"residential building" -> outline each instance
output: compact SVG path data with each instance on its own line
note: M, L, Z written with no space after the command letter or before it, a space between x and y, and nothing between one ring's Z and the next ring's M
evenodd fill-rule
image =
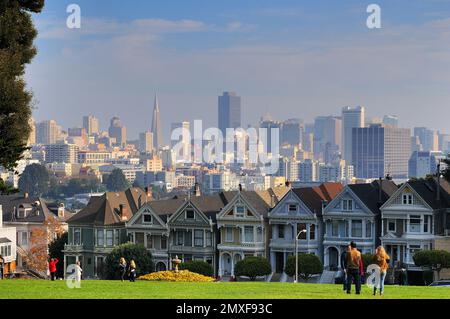
M78 153L79 149L77 145L65 143L61 143L45 145L45 163L69 163L73 164L78 162Z
M163 171L163 165L162 160L161 158L157 156L153 156L152 159L150 159L146 160L146 171L151 172L159 172Z
M3 214L2 205L0 205L0 254L3 259L3 273L4 277L7 277L15 272L16 266L16 245L17 241L16 236L16 227L8 227L3 224Z

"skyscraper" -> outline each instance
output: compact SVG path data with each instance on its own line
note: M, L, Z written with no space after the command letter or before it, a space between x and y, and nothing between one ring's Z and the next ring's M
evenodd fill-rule
M319 158L323 158L326 151L330 152L332 150L336 151L341 148L342 121L341 118L333 116L320 116L315 118L314 127L314 140L315 144L314 151L318 159Z
M394 115L384 115L383 120L383 124L392 126L397 127L398 127L398 117Z
M123 146L122 147L126 145L126 128L121 124L121 120L117 117L113 117L110 122L109 132L109 136L116 139L116 145L121 146Z
M409 178L425 178L429 174L435 174L437 169L437 160L434 154L431 152L414 151L411 156L409 162Z
M59 137L59 134L60 130L55 120L48 120L36 124L36 142L39 144L52 144L56 143Z
M439 145L439 140L437 131L429 129L425 127L415 127L414 130L414 136L418 138L422 149L424 151L438 151Z
M86 131L86 133L90 136L94 135L99 133L99 123L98 118L95 117L91 115L89 115L83 117L83 127Z
M356 107L344 107L342 110L342 155L347 165L352 165L352 128L361 128L365 126L365 108L360 106Z
M158 99L156 93L155 96L154 103L153 116L151 130L153 134L154 147L158 150L163 146L163 141L162 130L160 120L160 115L159 104Z
M410 129L398 128L379 124L375 124L368 127L352 129L352 160L356 178L377 178L386 176L388 173L392 178L405 179L408 177L408 163L411 153L411 134Z
M153 150L153 133L149 131L145 131L147 132L140 133L139 136L139 151L143 153L151 153Z
M291 119L284 121L282 125L281 136L281 140L282 144L287 144L295 146L301 144L302 142L304 131L304 125L302 120L298 119Z
M225 139L226 135L226 128L237 128L241 127L241 97L237 96L235 92L224 92L223 95L218 97L218 127L222 132Z

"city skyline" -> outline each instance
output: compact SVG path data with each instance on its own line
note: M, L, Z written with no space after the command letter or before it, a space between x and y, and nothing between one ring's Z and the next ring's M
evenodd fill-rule
M450 5L441 2L437 11L435 1L394 3L378 1L382 10L383 28L370 31L365 25L366 7L355 1L337 4L329 1L301 4L290 1L250 1L236 10L237 2L217 3L200 2L189 5L176 1L171 5L138 1L122 10L118 1L111 1L108 7L82 0L77 2L82 9L82 29L70 30L65 27L67 1L48 1L42 14L34 18L38 29L37 47L40 52L27 71L26 78L38 104L33 116L39 122L53 114L64 127L78 126L80 115L91 113L103 119L118 115L130 130L127 134L136 138L141 131L148 130L153 92L158 92L161 105L161 119L165 140L171 121L203 119L207 126L215 126L217 96L224 91L236 91L242 98L243 124L256 123L261 114L270 113L278 118L301 118L310 123L315 115L336 115L336 110L345 106L363 105L369 110L368 116L394 114L400 118L402 127L426 126L445 132L450 97L445 88L449 86L449 64L444 55L448 51L447 18Z

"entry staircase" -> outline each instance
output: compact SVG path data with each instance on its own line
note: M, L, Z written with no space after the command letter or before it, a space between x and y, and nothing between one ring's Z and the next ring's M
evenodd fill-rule
M334 284L335 282L336 273L338 272L334 271L324 270L319 280L319 283L322 284Z

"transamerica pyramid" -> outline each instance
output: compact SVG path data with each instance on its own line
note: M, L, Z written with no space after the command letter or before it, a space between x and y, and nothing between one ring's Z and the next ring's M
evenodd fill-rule
M158 151L163 145L163 139L161 126L160 117L159 104L157 95L155 93L154 106L152 124L151 131L153 134L154 146Z

